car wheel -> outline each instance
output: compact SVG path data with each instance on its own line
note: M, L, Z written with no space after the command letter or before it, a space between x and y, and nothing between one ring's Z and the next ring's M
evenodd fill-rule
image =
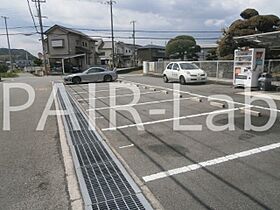
M78 84L81 83L81 78L79 77L74 77L72 80L72 81L74 84Z
M186 83L184 76L181 76L180 79L180 83L181 85L185 85Z
M111 82L112 80L112 76L110 75L106 75L104 78L104 82Z
M167 83L168 83L169 80L168 79L166 75L164 75L163 78L164 82Z

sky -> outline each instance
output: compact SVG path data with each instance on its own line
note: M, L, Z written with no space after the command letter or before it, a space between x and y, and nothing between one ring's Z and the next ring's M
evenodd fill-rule
M222 28L227 27L235 20L240 18L239 13L247 8L254 8L258 10L260 14L274 14L280 17L280 2L275 0L222 0L158 0L154 1L150 0L116 0L113 8L115 29L132 29L131 21L136 20L136 29L141 30L176 30L221 31ZM110 29L110 13L109 8L104 1L100 0L47 0L42 5L42 15L48 17L43 19L44 26L50 26L57 24L72 28L101 29ZM36 30L33 28L13 29L13 27L24 26L33 26L32 18L29 12L27 0L1 0L0 12L0 16L8 16L8 25L10 34L21 33L31 33ZM38 35L29 36L21 35L10 35L11 48L16 48L25 49L35 55L41 51L41 47ZM171 38L182 33L171 33L167 34L159 33L139 33L135 36L142 37L160 37ZM5 34L3 19L0 19L0 47L7 47L7 42ZM145 45L150 44L164 45L168 40L137 40L137 44ZM217 33L189 34L195 37L206 38L218 38L222 34ZM119 37L128 37L124 39L117 38L117 41L124 41L128 43L132 43L132 39L127 39L131 36L131 32L126 33L116 33L115 36ZM90 36L110 36L109 32L104 32L82 31ZM198 44L206 44L215 43L215 40L199 40ZM29 0L34 15L36 15L36 8L33 2ZM37 18L35 17L36 24L38 24Z

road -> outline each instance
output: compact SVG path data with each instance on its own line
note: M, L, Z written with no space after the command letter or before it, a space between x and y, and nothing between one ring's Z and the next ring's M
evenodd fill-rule
M52 89L51 81L60 78L52 77L48 77L40 78L31 76L28 74L23 74L18 78L11 80L0 82L0 117L1 121L0 126L0 182L0 209L69 209L69 203L61 152L56 117L49 117L44 131L39 132L35 130ZM15 82L26 83L30 85L35 89L36 97L34 104L26 110L17 112L11 114L11 131L2 131L3 123L3 85L10 82L15 83ZM23 90L13 89L10 95L11 106L24 104L27 100L27 94Z
M88 84L66 86L68 91L81 105L86 113L89 109L88 98L95 97L97 109L96 118L96 123L109 142L139 179L147 186L165 209L279 209L280 191L280 161L279 157L280 151L279 131L280 133L279 113L280 103L276 101L278 112L277 120L270 130L262 132L244 131L244 114L240 111L244 106L244 97L238 93L243 91L224 85L213 84L181 86L182 96L180 100L181 111L180 116L186 117L180 121L184 125L202 125L203 131L179 131L173 130L173 101L172 93L166 94L164 90L173 88L173 84L164 84L160 78L152 77L144 77L140 75L121 77L127 86L140 86L140 101L134 107L139 113L146 131L138 131L133 117L127 110L117 111L117 120L116 131L112 131L108 122L110 111L110 97L107 83L97 83L95 96L88 92ZM234 113L235 131L223 131L215 132L206 127L206 117L217 110L225 114L214 117L214 124L220 126L228 123L226 108L220 108L212 105L206 100L213 94L224 94L233 98L235 107ZM262 126L267 122L270 110L265 102L257 101L253 109L262 113L262 117L251 117L254 125ZM130 90L120 89L117 92L117 104L125 107L125 104L130 103L135 95ZM202 103L191 99L195 97L202 98ZM156 86L156 90L150 89L147 85Z

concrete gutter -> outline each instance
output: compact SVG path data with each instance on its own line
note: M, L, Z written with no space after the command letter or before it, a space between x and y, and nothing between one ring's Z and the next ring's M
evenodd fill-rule
M60 142L62 153L65 171L65 176L67 184L67 187L69 195L70 201L70 209L75 210L84 210L84 204L80 189L78 182L78 179L76 174L72 157L70 150L70 148L67 142L64 125L63 124L62 115L61 117L58 113L57 116L57 121L59 134ZM55 97L55 104L56 110L59 110L59 107L57 97Z

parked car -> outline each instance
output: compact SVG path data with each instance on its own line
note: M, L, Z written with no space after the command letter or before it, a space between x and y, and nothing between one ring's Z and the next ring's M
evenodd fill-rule
M82 82L102 82L102 81L106 82L110 82L116 80L118 77L116 70L110 70L100 67L92 67L80 73L72 74L65 77L64 78L65 83L73 83L78 84Z
M163 78L164 82L175 81L179 81L181 85L182 84L191 83L206 83L207 81L207 75L205 71L201 69L193 63L191 62L172 62L167 65L167 66L163 73Z

